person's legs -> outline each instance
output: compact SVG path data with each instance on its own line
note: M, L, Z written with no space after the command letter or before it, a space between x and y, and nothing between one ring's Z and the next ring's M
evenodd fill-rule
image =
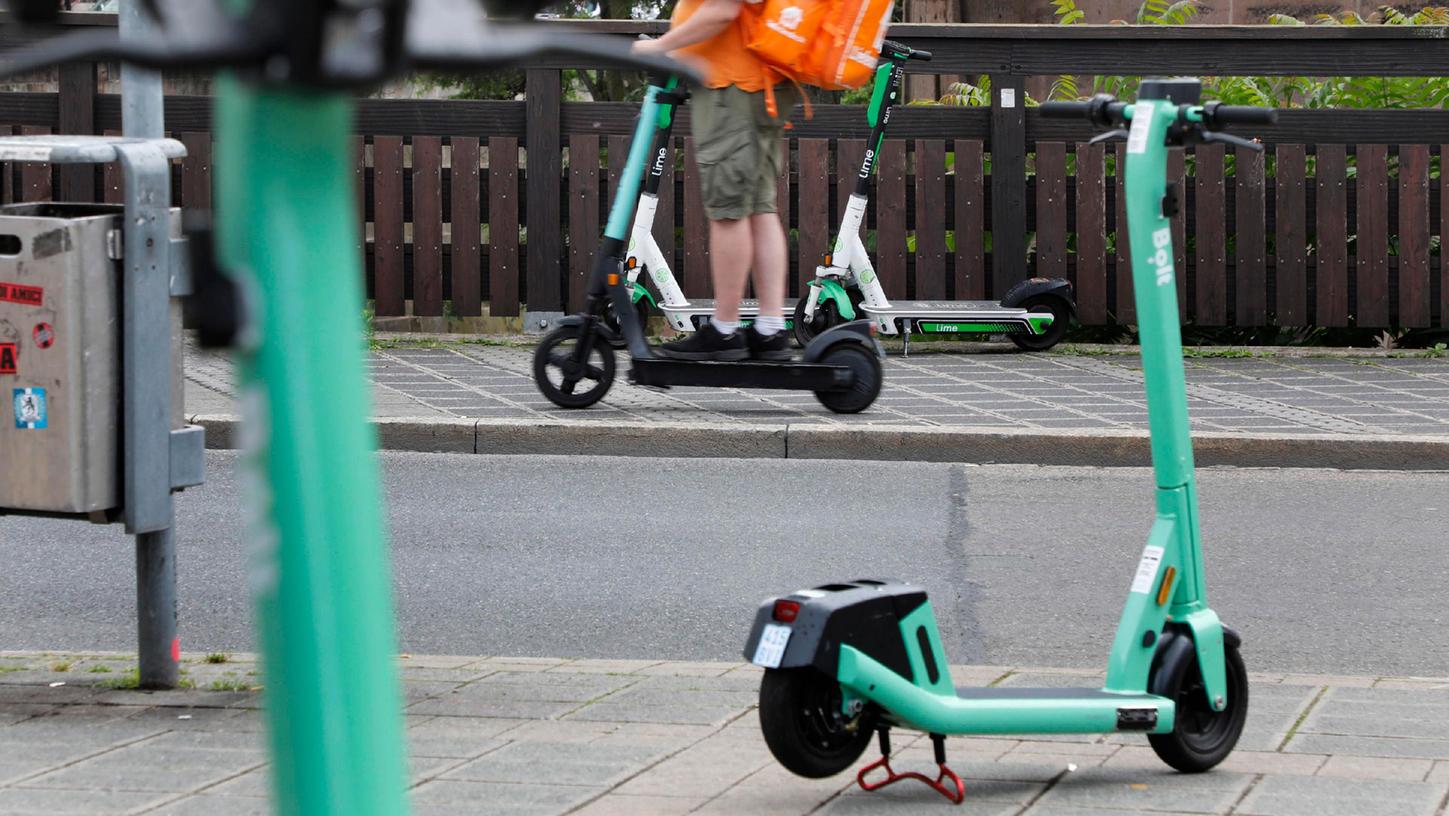
M726 324L720 328L727 334L732 332L739 319L739 307L750 273L752 261L757 263L757 240L754 227L755 215L749 218L709 220L710 267L715 299L715 322Z
M784 314L783 310L788 270L788 245L783 225L777 213L755 213L749 220L753 241L753 254L752 277L755 291L759 299L759 314L762 321L769 320L768 324L756 323L761 332L767 335L783 328Z

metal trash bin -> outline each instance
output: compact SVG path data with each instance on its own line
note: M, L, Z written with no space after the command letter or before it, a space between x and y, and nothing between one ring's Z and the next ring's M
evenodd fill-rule
M0 406L0 463L5 463L6 476L0 479L0 507L24 511L89 515L98 520L122 504L121 364L122 205L39 203L0 206ZM181 382L180 356L173 354L176 384ZM180 342L180 323L173 320L172 335ZM173 209L173 229L179 229L179 211Z

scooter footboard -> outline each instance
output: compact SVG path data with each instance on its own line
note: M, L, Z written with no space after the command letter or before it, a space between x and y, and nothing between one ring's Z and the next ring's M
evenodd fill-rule
M842 647L848 645L909 680L924 685L950 684L925 589L912 584L864 579L845 583L829 584L767 599L760 605L744 649L745 659L768 668L794 668L812 666L828 676L836 678ZM930 617L928 634L918 643L908 641L903 621Z

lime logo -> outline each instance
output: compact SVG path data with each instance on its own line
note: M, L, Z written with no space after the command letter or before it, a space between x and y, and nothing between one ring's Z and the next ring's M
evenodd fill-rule
M632 234L628 246L628 252L633 254L636 244L636 239Z
M866 269L859 274L859 279L862 284L871 284L876 278L876 277L872 269Z
M670 277L669 271L666 267L662 267L654 272L654 276L656 280L661 282L664 281Z

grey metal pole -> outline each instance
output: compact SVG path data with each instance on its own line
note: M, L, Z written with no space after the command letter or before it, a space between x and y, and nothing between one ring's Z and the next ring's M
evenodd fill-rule
M136 549L139 683L142 688L175 688L179 678L179 639L177 628L174 515L162 530L136 533ZM162 78L159 72L127 65L122 68L122 101L123 135L136 138L161 138L165 135ZM155 23L143 13L138 0L121 0L118 20L121 37L128 39L145 39L158 34ZM127 376L128 387L138 387L137 377ZM138 246L127 248L128 252L140 251Z

